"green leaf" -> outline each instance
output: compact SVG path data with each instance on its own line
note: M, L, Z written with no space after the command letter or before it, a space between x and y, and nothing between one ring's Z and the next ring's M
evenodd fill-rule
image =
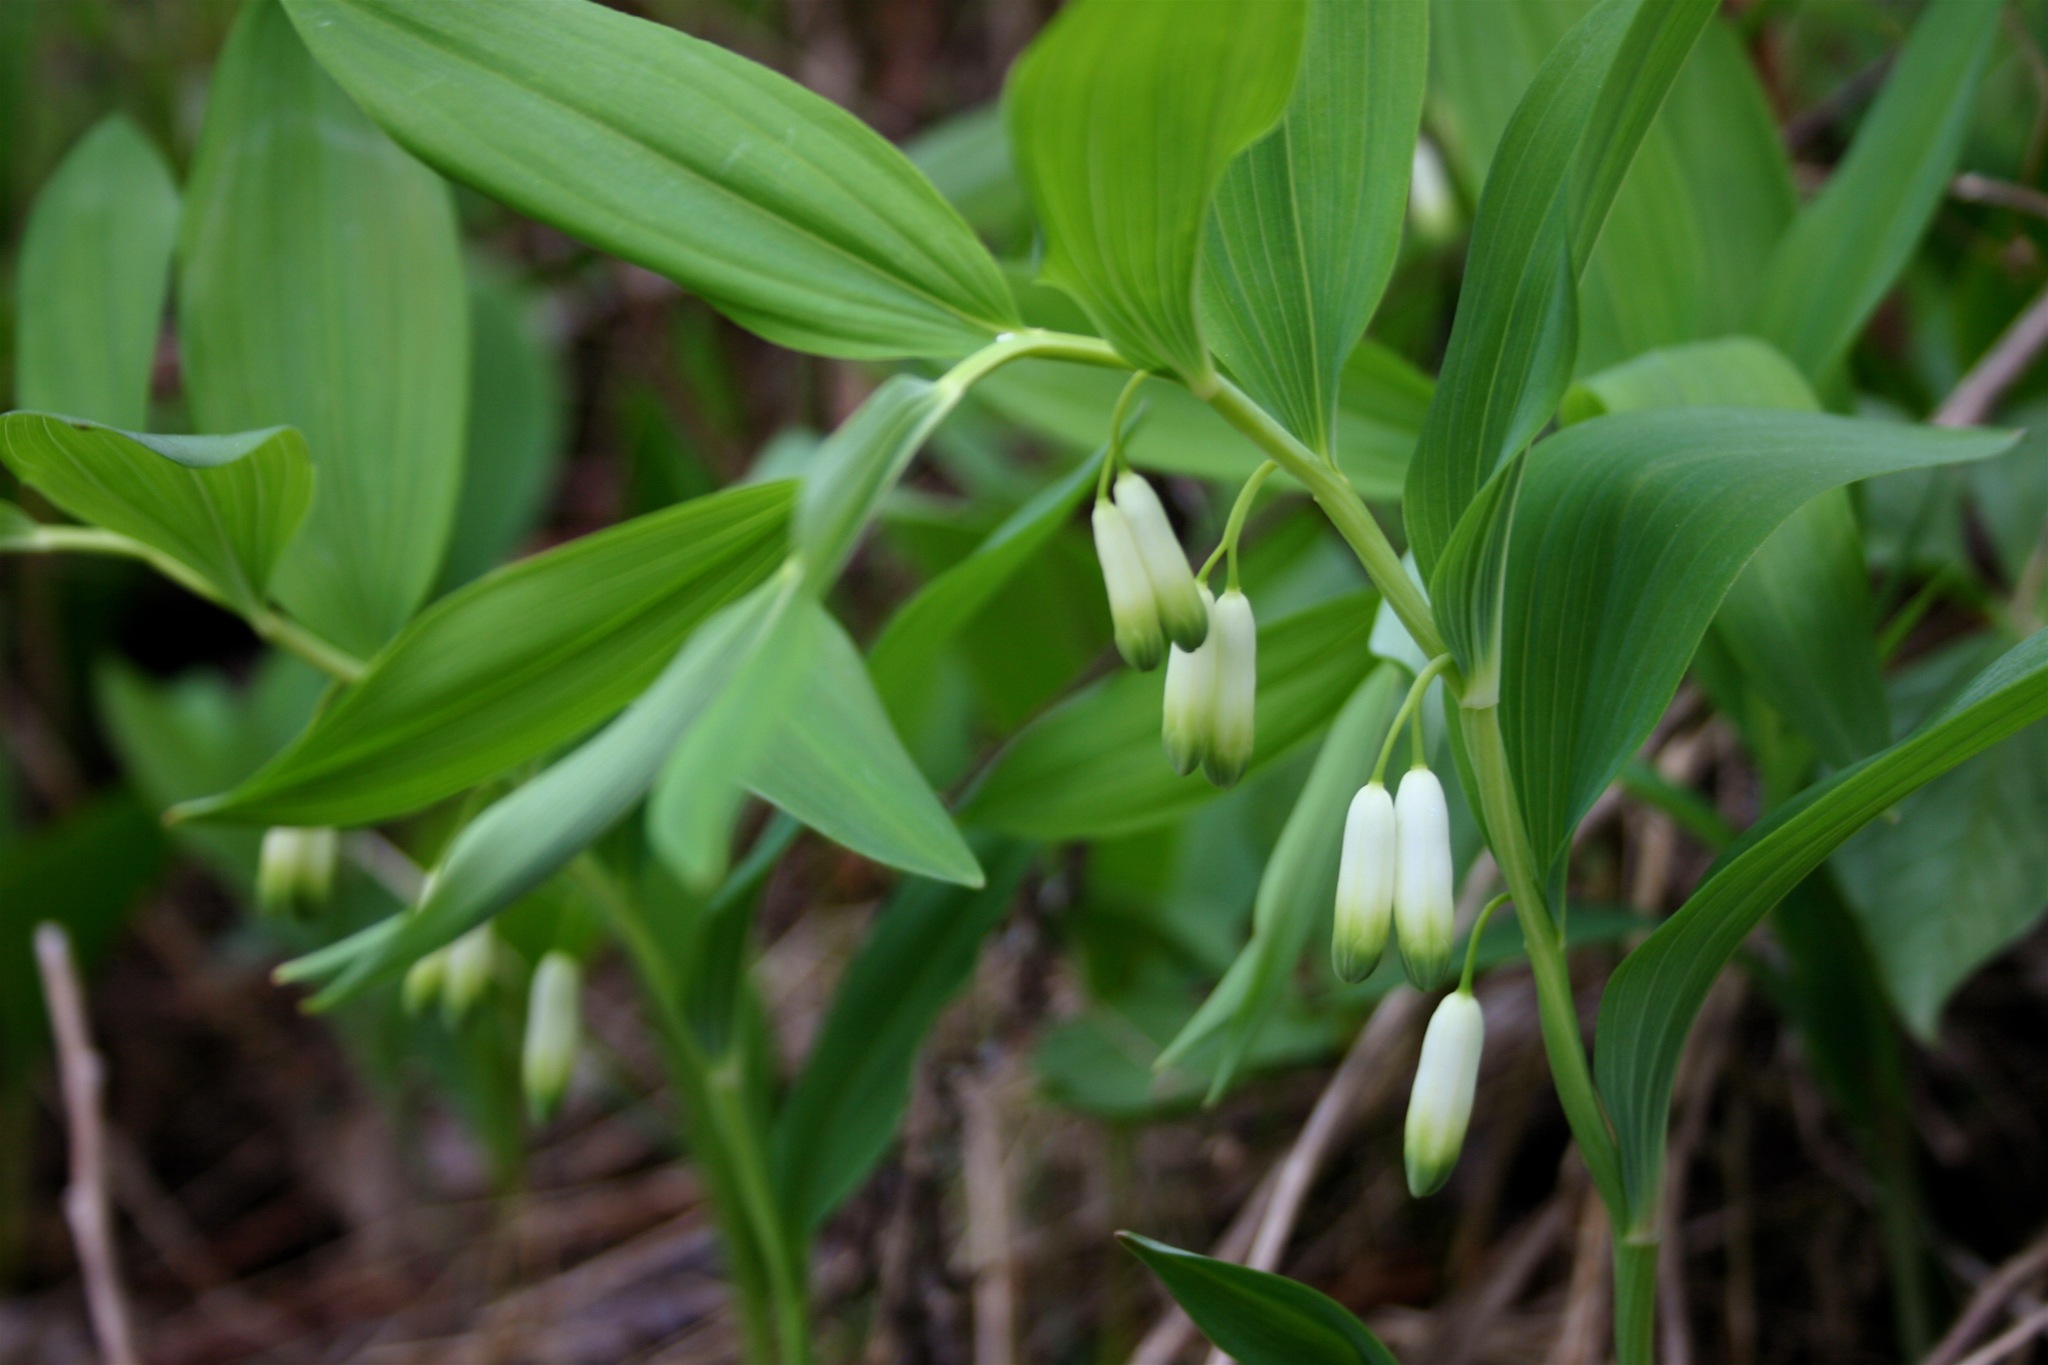
M40 192L29 214L20 249L16 360L16 403L23 408L72 413L125 430L148 428L151 381L177 233L179 201L171 173L158 149L124 116L110 114L78 142Z
M1465 510L1437 568L1430 588L1440 627L1466 681L1460 702L1473 707L1491 706L1498 702L1503 654L1504 608L1509 552L1526 461L1518 456L1496 472Z
M1327 925L1335 898L1339 857L1347 808L1369 776L1386 732L1406 692L1405 680L1396 668L1376 668L1352 694L1333 723L1263 873L1254 902L1252 936L1224 978L1159 1057L1159 1068L1172 1067L1217 1029L1227 1030L1222 1053L1211 1083L1211 1100L1227 1089L1283 997L1283 990L1319 924Z
M1217 192L1202 260L1201 313L1216 352L1248 392L1318 453L1332 450L1340 375L1381 297L1399 249L1427 66L1428 7L1408 0L1311 0L1301 66L1286 114L1279 127L1232 162Z
M1564 854L1575 824L1651 731L1727 590L1757 547L1793 512L1833 487L1894 470L1983 458L2011 443L2007 433L1942 430L1799 413L1699 407L1614 415L1569 428L1535 447L1528 457L1509 555L1501 721L1535 855L1545 867Z
M938 1015L971 975L981 941L1006 913L1035 851L1029 845L987 837L977 842L992 875L979 891L921 879L906 881L889 899L839 984L816 1040L774 1124L771 1153L773 1181L790 1235L802 1245L866 1177L886 1149L909 1101L912 1070L919 1047Z
M249 612L261 610L274 567L305 516L315 480L304 442L297 431L284 427L219 437L163 436L124 432L79 419L39 413L12 413L0 418L0 457L15 474L72 515L157 550L183 566L234 608Z
M1717 617L1716 633L1759 692L1803 734L1830 765L1843 766L1885 745L1890 735L1863 539L1846 489L1824 494L1796 512L1765 541L1727 594ZM1773 347L1751 338L1733 337L1654 351L1587 380L1566 397L1566 415L1688 406L1734 406L1817 412L1821 405L1798 370Z
M765 579L779 560L793 486L779 483L736 488L630 521L496 571L426 610L372 661L363 678L336 696L291 747L233 791L179 808L182 818L214 817L287 825L363 825L423 807L552 750L617 711L653 681L693 628Z
M1015 306L996 265L958 214L899 152L853 116L774 72L716 46L584 0L502 0L489 4L420 5L410 0L289 0L290 10L323 62L377 120L430 164L522 212L681 283L751 330L791 348L846 357L962 354L1016 325Z
M1857 831L1925 784L1999 741L2048 715L2048 632L2036 632L1989 667L1953 702L1904 740L1804 792L1751 830L1715 867L1682 909L1657 929L1613 974L1601 1003L1595 1073L1620 1145L1633 1222L1638 1227L1653 1226L1661 1181L1664 1132L1676 1068L1688 1030L1716 976L1771 907Z
M1213 373L1196 312L1197 273L1210 204L1232 159L1275 125L1287 107L1301 57L1307 0L1214 0L1198 5L1158 4L1145 0L1084 0L1060 12L1011 72L1006 98L1017 160L1046 236L1045 278L1082 302L1104 336L1137 367L1173 370L1197 382Z
M1028 246L1029 206L1013 165L1007 125L1000 101L992 101L950 117L924 130L904 145L904 154L976 231L997 241L999 249L1010 243Z
M1687 53L1716 6L1708 0L1643 5L1636 0L1603 0L1551 51L1506 127L1481 199L1457 313L1438 388L1409 474L1404 511L1413 550L1426 575L1432 573L1460 515L1500 462L1526 445L1547 423L1569 380L1577 345L1576 280L1600 233L1623 175Z
M1099 453L1050 485L1008 518L968 557L935 578L897 611L870 650L867 667L890 718L898 727L910 728L927 702L947 645L1060 530L1095 483L1100 461Z
M0 500L0 550L31 548L36 542L39 524L13 503Z
M386 641L424 599L437 575L455 509L461 475L468 358L467 316L455 217L446 187L382 135L314 63L275 0L257 0L242 11L213 77L182 230L179 322L185 383L198 428L221 433L287 423L303 432L319 475L319 494L302 534L278 569L277 595L306 624L350 653L369 654Z
M1322 1293L1285 1277L1183 1251L1126 1231L1118 1234L1120 1242L1146 1263L1216 1348L1241 1365L1398 1365L1393 1354L1346 1309Z
M648 793L669 754L695 727L713 717L731 731L729 742L742 747L780 720L791 681L810 664L799 649L808 633L790 628L800 596L794 576L784 572L725 609L695 632L653 684L622 714L579 748L488 809L459 833L431 877L427 895L417 907L279 969L282 981L327 981L312 1003L326 1009L399 972L426 953L444 945L540 885L613 825Z
M786 720L770 729L759 753L745 768L747 785L764 798L832 840L868 858L927 878L974 887L983 884L982 869L893 729L855 645L829 613L812 601L797 608L801 625L812 638L802 647L809 667L798 683Z
M1217 790L1200 777L1175 775L1160 745L1163 674L1122 672L1076 694L1026 728L994 760L960 810L963 821L1046 841L1104 837L1161 824L1215 797ZM1362 589L1263 624L1259 633L1255 769L1283 754L1334 716L1377 662L1367 647L1377 595Z
M1974 971L2038 922L2048 897L2048 777L2048 728L2037 725L1937 778L1901 802L1893 818L1873 822L1836 852L1832 863L1844 893L1864 931L1887 991L1902 1016L1925 1043L1933 1044L1948 996Z
M821 446L806 471L792 529L792 551L802 559L806 583L815 591L836 580L861 535L918 450L962 395L956 386L899 374L887 379Z
M1987 65L2001 7L1974 0L1931 0L1905 44L1883 90L1825 189L1800 215L1771 259L1753 327L1817 382L1835 368L1906 263L1943 196L1970 121L1973 94Z
M438 582L441 591L456 589L501 563L534 529L544 513L564 432L564 379L551 348L540 334L533 295L491 267L473 263L469 272L469 322L472 344L464 472L446 556Z

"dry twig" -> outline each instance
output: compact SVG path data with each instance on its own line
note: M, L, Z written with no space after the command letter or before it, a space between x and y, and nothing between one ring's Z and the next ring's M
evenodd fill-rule
M2048 1235L2043 1235L2003 1265L1982 1284L1950 1329L1925 1358L1922 1365L1954 1365L1971 1344L1999 1314L2017 1291L2048 1270Z

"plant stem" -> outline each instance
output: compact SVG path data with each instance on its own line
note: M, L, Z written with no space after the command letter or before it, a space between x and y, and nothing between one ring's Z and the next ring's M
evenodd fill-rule
M1655 1233L1644 1234L1621 1231L1619 1223L1612 1243L1614 1288L1613 1327L1617 1365L1655 1365L1655 1314L1659 1241Z
M1213 391L1203 396L1212 408L1264 450L1270 459L1306 488L1352 548L1376 586L1424 653L1433 658L1447 651L1422 591L1410 578L1400 558L1368 508L1342 473L1321 459L1226 378L1219 378Z

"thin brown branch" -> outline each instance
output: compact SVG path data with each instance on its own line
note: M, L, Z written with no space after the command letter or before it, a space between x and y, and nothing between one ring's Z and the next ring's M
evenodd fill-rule
M1936 426L1960 427L1976 425L1987 419L2007 391L2023 376L2048 344L2048 290L2041 292L1961 380L1929 420Z
M962 1127L962 1154L966 1212L966 1245L972 1272L974 1365L1011 1365L1015 1358L1017 1272L1005 1147L1003 1106L1004 1068L1000 1062L978 1073L958 1088Z
M2003 1265L1984 1282L1949 1330L1924 1359L1922 1365L1955 1365L1972 1343L1996 1318L2017 1291L2048 1270L2048 1235L2043 1235Z
M139 1365L117 1261L108 1192L106 1144L101 1109L105 1065L91 1043L83 995L66 932L59 924L44 922L35 930L34 947L55 1039L70 1147L70 1183L64 1194L64 1211L75 1242L93 1330L107 1365Z
M1956 176L1950 183L1950 195L1960 201L2010 209L2036 217L2048 219L2048 194L2024 184L1992 178L1973 172L1965 172Z
M2048 1307L2043 1307L2030 1314L1984 1347L1964 1359L1959 1365L1992 1365L2014 1354L2031 1340L2048 1336Z

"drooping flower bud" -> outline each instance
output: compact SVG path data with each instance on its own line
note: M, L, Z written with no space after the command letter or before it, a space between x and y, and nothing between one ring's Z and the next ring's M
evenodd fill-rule
M1394 914L1400 954L1409 980L1420 990L1434 990L1450 972L1455 928L1452 861L1447 804L1441 783L1427 767L1415 767L1403 776L1395 801L1397 842Z
M1108 597L1117 649L1126 662L1142 672L1158 665L1165 651L1165 638L1154 591L1124 512L1113 501L1097 500L1092 517L1094 539Z
M272 827L266 831L261 846L256 883L257 905L266 913L278 914L317 908L325 904L331 894L339 852L339 833L333 828Z
M427 954L416 960L408 970L403 980L401 998L405 1012L410 1016L420 1016L439 996L448 972L449 950L445 947Z
M566 1091L580 1043L580 1004L581 966L574 957L558 950L547 952L535 969L531 982L522 1054L522 1082L529 1110L537 1122L551 1115Z
M1418 238L1425 243L1438 244L1448 241L1458 230L1458 208L1441 155L1432 141L1419 139L1413 153L1408 207L1410 221Z
M459 1025L488 987L494 970L497 944L492 924L487 920L446 946L447 962L442 984L441 1000L444 1018L451 1028Z
M1161 625L1172 643L1191 651L1202 643L1210 629L1209 604L1201 595L1185 554L1155 491L1141 475L1127 471L1115 480L1114 501L1124 515L1153 591Z
M1396 870L1396 814L1393 800L1382 782L1375 779L1359 790L1349 807L1343 837L1335 904L1332 963L1341 980L1354 983L1364 980L1379 963L1391 932Z
M1208 750L1215 709L1217 647L1212 636L1191 652L1176 645L1170 649L1165 682L1162 732L1165 750L1175 771L1185 777L1200 766ZM1206 586L1198 586L1206 613L1213 609L1214 599Z
M1208 645L1214 649L1214 692L1208 748L1201 761L1205 773L1216 786L1228 787L1236 783L1248 767L1254 751L1255 726L1257 630L1251 604L1241 591L1231 587L1216 601Z
M1405 1123L1404 1152L1408 1188L1418 1198L1434 1193L1444 1185L1456 1163L1469 1125L1484 1039L1483 1012L1474 995L1460 990L1442 999L1426 1030Z

